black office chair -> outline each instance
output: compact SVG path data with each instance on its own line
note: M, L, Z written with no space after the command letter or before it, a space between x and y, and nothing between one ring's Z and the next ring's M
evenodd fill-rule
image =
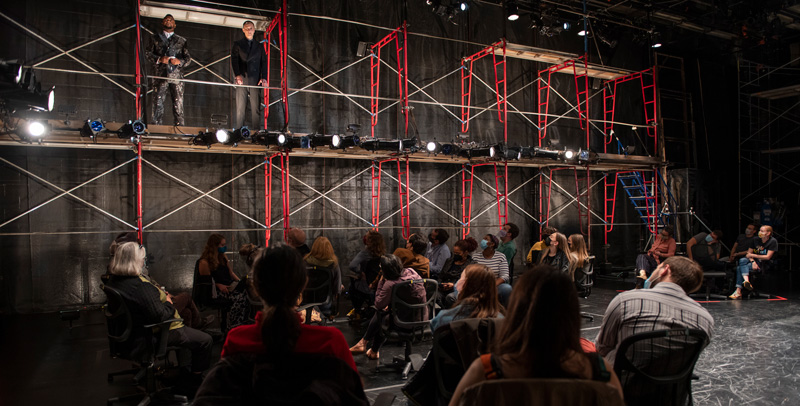
M695 297L705 298L706 302L712 299L721 300L728 300L727 295L716 294L712 294L712 287L717 289L716 280L722 279L722 283L721 287L726 290L728 283L728 274L724 271L717 270L718 265L715 263L718 261L709 250L707 245L696 245L692 246L692 251L693 259L701 265L703 269L703 286L705 287L704 294L698 293L691 295Z
M673 330L661 330L642 333L628 337L620 344L615 359L614 368L623 388L625 401L628 405L667 406L679 406L692 405L691 381L694 367L703 349L708 341L708 336L704 331L697 329L677 329Z
M165 360L168 348L167 344L170 324L182 319L169 319L155 324L141 325L135 325L130 311L124 299L118 291L104 284L102 288L106 295L108 300L105 310L107 323L110 355L114 358L129 360L134 362L140 366L138 377L144 378L144 393L108 399L108 405L141 398L139 405L147 405L155 398L166 401L188 403L186 396L170 394L162 390L157 390L156 379L156 360ZM117 374L108 374L111 382Z
M325 325L327 322L327 317L322 317L321 306L330 306L333 300L332 290L333 266L325 267L307 265L308 279L307 285L302 294L302 302L298 308L298 312L306 310L305 319L306 324L311 323L312 312L317 311L321 317L320 325Z
M593 265L595 260L595 256L588 256L582 268L575 269L574 277L574 281L578 295L581 299L586 299L590 296L593 285ZM580 315L583 318L587 318L590 322L594 320L593 316L581 311Z
M431 279L418 279L420 280L405 281L395 284L392 289L392 295L389 307L391 322L382 324L382 331L388 340L404 342L405 346L404 356L396 356L391 364L385 365L402 371L402 378L407 380L410 370L419 371L424 360L420 354L412 354L412 347L413 341L420 341L427 336L433 335L430 329L430 321L435 315L435 304L438 291L438 281ZM412 296L412 288L414 284L423 284L426 294L425 300L421 301Z
M228 299L216 295L216 286L213 279L210 275L200 275L199 270L199 265L200 259L198 259L195 264L193 276L192 299L201 311L207 308L217 310L220 323L220 329L223 333L227 332L227 314L233 303Z

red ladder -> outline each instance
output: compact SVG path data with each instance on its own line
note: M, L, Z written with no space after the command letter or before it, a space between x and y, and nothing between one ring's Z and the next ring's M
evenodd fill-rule
M408 156L401 158L393 158L381 161L373 161L371 169L371 185L372 213L371 222L374 230L378 229L380 221L380 202L381 194L382 164L389 162L396 161L398 172L398 194L400 202L401 221L403 238L408 238L410 235L410 219L409 168L409 161Z
M642 91L644 105L644 109L647 126L647 133L649 137L653 139L654 145L654 151L657 151L657 110L656 87L654 71L654 67L643 72L640 76L640 80Z
M379 94L381 50L384 46L394 41L396 46L396 55L398 67L398 86L399 96L402 106L402 111L405 120L404 135L408 134L408 104L407 51L407 24L405 21L402 26L392 32L371 47L372 54L371 61L371 84L370 88L371 92L371 137L375 137L374 133L375 127L378 122L379 102L378 98ZM402 33L402 39L399 37Z
M584 235L589 235L591 208L591 200L590 195L591 181L590 172L587 166L586 171L586 177L582 178L579 174L579 170L576 166L575 171L576 199L578 212L579 231ZM584 181L585 187L582 192L580 181ZM580 202L582 198L586 208L584 209Z
M285 10L287 10L286 0L283 0L283 8L281 8L275 18L272 19L264 34L265 41L264 46L267 57L267 73L266 80L268 87L270 83L271 45L272 32L277 28L280 53L280 57L281 93L281 98L284 110L284 130L288 128L289 120L288 95L288 82L287 67L288 53L287 48L288 27L287 18ZM264 128L267 129L270 102L269 99L269 88L267 88L264 93L263 101L265 106L264 113Z
M603 128L604 142L604 152L607 153L608 146L613 140L612 134L614 125L613 123L615 115L616 88L617 82L613 81L613 90L611 89L612 83L606 83L603 87L603 96L604 118Z
M605 172L604 177L604 220L605 224L604 229L604 244L608 245L608 233L612 231L614 226L614 217L616 201L616 194L618 181L617 180L618 174L614 174L613 182L609 180L609 174Z
M474 171L476 167L491 165L494 171L496 190L496 199L498 211L498 222L500 227L507 223L508 204L507 195L507 189L508 185L507 178L508 171L506 162L502 163L503 167L502 171L498 172L497 163L493 162L489 162L471 165L466 165L462 166L462 238L465 238L470 232L474 178ZM469 166L469 171L467 171L467 166Z
M467 165L462 165L462 199L461 203L462 213L462 239L467 237L469 235L470 229L472 202L473 178L471 172L467 171Z
M461 132L466 133L469 129L469 123L471 111L471 98L473 67L475 62L488 55L491 54L493 58L493 68L495 79L495 89L498 111L498 118L501 123L504 123L504 142L507 142L507 113L506 48L506 40L503 39L468 57L462 59L461 78ZM497 51L502 48L502 58L498 62ZM469 67L466 66L469 61Z
M269 246L269 242L271 237L271 232L270 228L272 220L272 178L274 170L273 161L276 157L280 159L281 175L281 196L283 216L284 240L288 235L290 211L289 202L289 151L285 150L271 155L265 156L264 179L265 183L264 187L265 211L265 246Z
M539 147L542 147L542 140L545 139L548 122L549 102L552 75L566 69L572 69L575 82L576 102L581 127L586 133L587 149L589 145L589 138L590 130L589 126L588 103L589 92L588 79L588 66L586 55L576 60L568 60L556 65L553 65L538 72L539 79L537 86L537 96L538 100L537 105L539 133ZM576 64L583 62L583 70L580 74ZM542 79L543 73L547 73L547 82Z

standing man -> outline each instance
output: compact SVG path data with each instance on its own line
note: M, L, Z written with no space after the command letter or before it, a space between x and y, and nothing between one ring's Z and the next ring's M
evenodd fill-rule
M267 57L262 44L254 39L255 27L253 21L245 21L242 28L245 38L234 42L231 54L231 64L235 85L258 86L266 86L267 64ZM263 115L259 114L262 98L262 93L260 89L244 87L236 87L235 94L236 107L233 128L239 128L244 125L246 107L248 99L250 103L250 118L252 129L263 129Z
M164 111L164 101L169 87L172 98L174 119L175 125L184 126L184 117L183 100L184 90L183 73L183 68L189 65L191 61L186 39L174 33L176 25L173 15L167 14L162 21L162 32L152 35L149 47L146 52L146 57L154 66L154 76L165 77L170 79L163 79L153 78L152 86L156 93L156 98L153 110L152 122L158 125L162 124L162 118Z
M441 271L445 263L451 256L450 251L446 243L449 237L449 235L446 230L436 228L429 235L429 244L425 256L430 260L430 271L432 275L438 275Z

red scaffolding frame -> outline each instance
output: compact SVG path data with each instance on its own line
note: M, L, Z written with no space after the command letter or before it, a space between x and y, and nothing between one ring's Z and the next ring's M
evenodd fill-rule
M402 236L407 239L410 235L410 218L409 179L409 161L408 156L373 161L371 168L371 196L372 210L371 222L374 230L378 230L380 221L380 200L381 196L382 164L389 162L396 162L398 174L398 194L400 202L400 207L402 231Z
M545 227L549 225L550 215L552 206L551 201L553 178L555 172L563 170L573 170L576 193L573 198L578 210L578 222L580 232L584 235L589 235L589 230L591 210L590 188L591 188L589 167L585 168L586 174L585 178L579 176L579 172L584 168L573 166L565 166L563 167L553 167L549 168L549 175L546 180L541 180L544 179L543 173L540 176L540 189L539 221L540 226ZM580 181L585 181L585 190L582 192ZM586 211L582 210L585 203ZM545 213L543 207L547 208ZM543 190L547 191L546 196ZM583 197L584 201L580 201ZM543 172L544 168L540 169Z
M265 231L265 246L269 246L269 242L271 235L270 227L272 219L272 179L275 167L273 163L274 158L279 158L281 171L281 198L283 218L284 240L286 239L290 225L289 188L289 150L283 150L274 154L265 156L264 169L265 193L265 224L267 227Z
M551 83L552 75L567 69L572 69L572 73L574 77L577 107L581 129L585 130L586 142L586 148L589 149L590 135L588 92L589 92L588 77L589 68L588 67L587 57L584 56L575 60L568 60L556 65L551 66L538 72L538 79L537 93L538 101L537 106L538 116L539 134L538 145L542 148L542 141L545 137L549 119L549 107ZM578 65L582 63L583 73L579 73ZM543 73L547 73L547 80L542 79Z
M462 58L461 75L461 120L462 124L461 131L466 134L469 129L473 68L475 62L488 55L491 54L493 59L493 68L495 80L495 89L498 111L498 118L500 122L504 124L504 142L507 142L507 92L506 69L506 38L501 40L468 57ZM502 58L498 63L497 56L497 50L502 48ZM502 75L498 74L498 65L500 68ZM466 66L469 61L469 67Z
M407 70L408 66L407 59L408 54L407 49L408 44L407 39L407 23L404 21L402 25L379 41L371 46L371 97L370 101L371 107L371 137L375 137L374 131L378 121L379 105L379 87L381 56L381 49L387 45L394 41L396 46L396 53L398 80L399 97L402 105L401 109L404 116L404 137L408 132L408 85Z
M470 226L471 222L474 178L475 178L474 172L476 167L492 165L495 177L495 186L499 228L507 223L508 204L507 193L508 180L507 182L508 169L506 160L501 162L491 162L475 164L462 165L462 234L462 238L466 238L469 234L471 230ZM502 171L498 173L498 164L502 165ZM502 184L502 193L500 187Z
M269 89L271 70L271 53L272 33L277 27L278 33L278 42L280 62L280 73L281 77L280 81L281 97L284 109L284 130L288 128L289 120L287 65L288 53L287 49L288 41L287 0L283 0L283 6L278 12L275 18L273 18L264 33L264 37L265 41L264 46L267 57L267 78L266 76L267 88L264 92L264 128L267 129L270 103L269 98Z

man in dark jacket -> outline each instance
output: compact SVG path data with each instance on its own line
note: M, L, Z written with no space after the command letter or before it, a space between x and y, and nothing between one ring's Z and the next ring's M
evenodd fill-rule
M170 79L153 79L152 86L156 93L156 98L154 106L152 120L154 124L161 124L164 111L164 103L168 87L171 92L175 125L184 125L184 111L183 106L184 82L175 79L183 79L183 69L191 63L191 59L188 49L186 39L174 33L176 25L173 16L168 14L162 19L162 32L153 34L145 57L153 64L154 76L165 77Z
M255 26L252 21L246 21L243 25L243 31L245 38L235 41L232 48L231 57L231 64L235 85L258 86L266 86L267 64L267 57L264 49L264 45L254 38ZM244 87L237 87L235 91L236 109L232 128L239 128L244 125L245 109L249 97L250 106L251 128L256 129L263 129L263 117L258 114L263 92L259 89Z

